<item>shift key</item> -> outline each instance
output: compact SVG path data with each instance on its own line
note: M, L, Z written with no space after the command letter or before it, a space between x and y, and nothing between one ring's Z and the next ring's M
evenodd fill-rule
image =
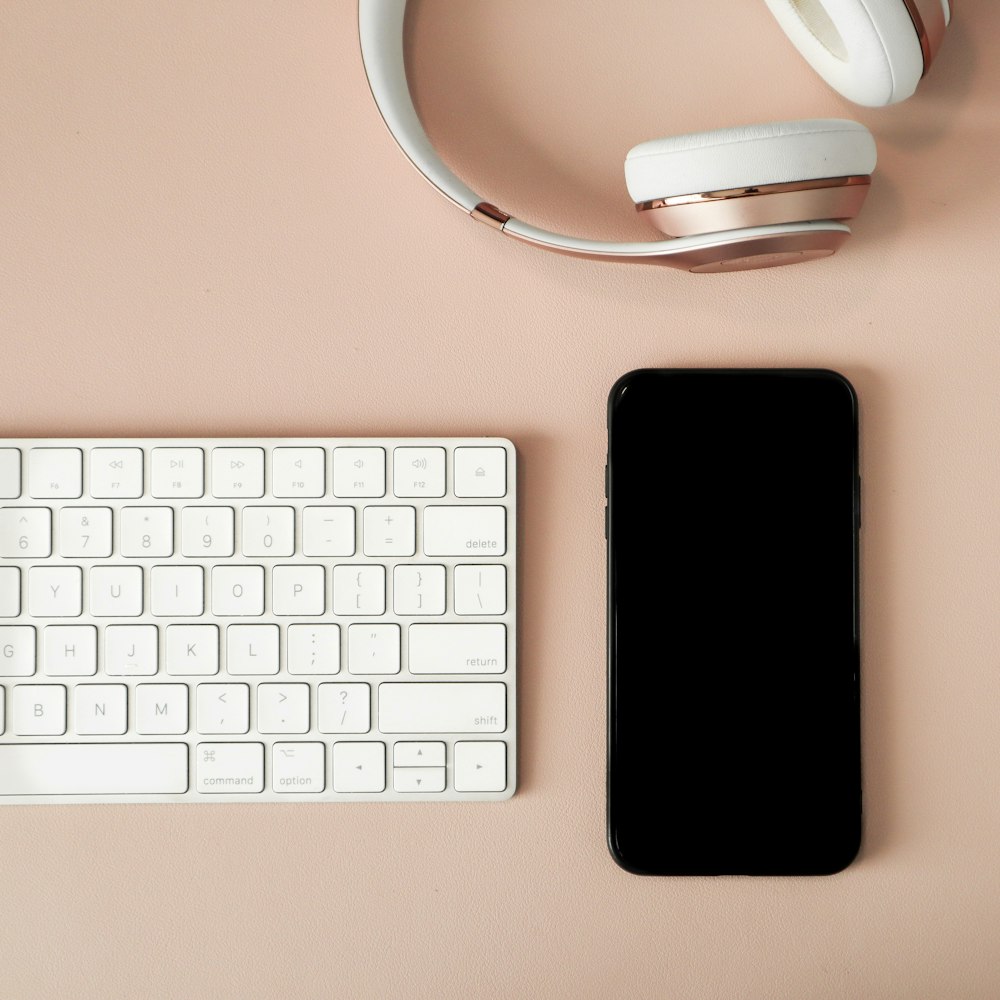
M477 554L483 556L503 556L506 551L506 509L502 506L429 506L424 509L423 553L430 556L451 556Z
M379 730L383 733L498 733L506 731L506 685L502 683L451 682L433 683L424 682L394 683L385 682L379 685Z

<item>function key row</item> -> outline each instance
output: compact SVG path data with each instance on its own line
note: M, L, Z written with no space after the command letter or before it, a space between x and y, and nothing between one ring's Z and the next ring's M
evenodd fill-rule
M207 450L197 447L155 447L149 450L149 495L159 499L226 498L317 498L329 495L344 498L377 498L387 495L386 450L380 447L282 447L269 449L258 447L217 447ZM84 449L69 447L39 447L30 449L0 448L0 499L18 499L24 494L33 499L78 499L85 495L103 499L136 499L146 495L146 456L143 448L96 448L89 450L89 479L84 489ZM392 484L395 497L444 497L447 491L446 448L405 446L392 449ZM506 450L501 447L456 447L453 454L452 491L460 498L498 498L506 496Z

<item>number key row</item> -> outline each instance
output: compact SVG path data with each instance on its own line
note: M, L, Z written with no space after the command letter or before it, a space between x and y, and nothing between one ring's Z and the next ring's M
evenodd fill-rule
M471 551L499 557L506 552L505 509L499 506L431 506L424 510L423 549L429 555L460 555ZM187 506L180 510L180 555L190 558L230 558L236 554L236 509L226 506ZM119 517L120 555L126 558L167 558L175 555L175 515L172 507L122 507ZM302 509L301 550L306 557L348 557L356 554L357 517L354 506L310 506ZM59 510L58 555L68 558L109 558L113 551L113 511L106 507L67 507ZM414 556L417 549L416 509L412 506L365 506L362 513L362 550L367 557ZM242 508L240 544L242 556L288 558L295 554L296 510L286 506ZM47 558L53 554L53 511L48 507L0 507L0 558Z

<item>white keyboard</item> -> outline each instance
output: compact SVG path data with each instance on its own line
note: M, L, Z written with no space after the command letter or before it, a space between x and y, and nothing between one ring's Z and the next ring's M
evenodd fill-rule
M497 800L513 795L516 773L516 455L507 439L232 439L0 440L0 804L52 802L222 801Z

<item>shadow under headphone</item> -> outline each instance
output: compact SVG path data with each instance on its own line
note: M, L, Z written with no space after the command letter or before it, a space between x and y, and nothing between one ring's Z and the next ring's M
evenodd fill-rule
M407 157L434 187L469 215L519 241L552 251L597 260L661 264L695 272L727 272L795 263L832 255L851 233L844 221L859 213L877 160L874 139L865 126L844 119L813 119L734 127L649 141L630 149L625 162L626 185L638 210L671 239L633 243L592 241L546 231L516 219L476 194L448 169L431 145L414 108L404 66L403 41L406 0L359 0L359 26L362 57L372 93L388 129ZM951 18L950 0L764 0L796 48L831 87L856 104L872 107L885 106L911 97L935 56Z

